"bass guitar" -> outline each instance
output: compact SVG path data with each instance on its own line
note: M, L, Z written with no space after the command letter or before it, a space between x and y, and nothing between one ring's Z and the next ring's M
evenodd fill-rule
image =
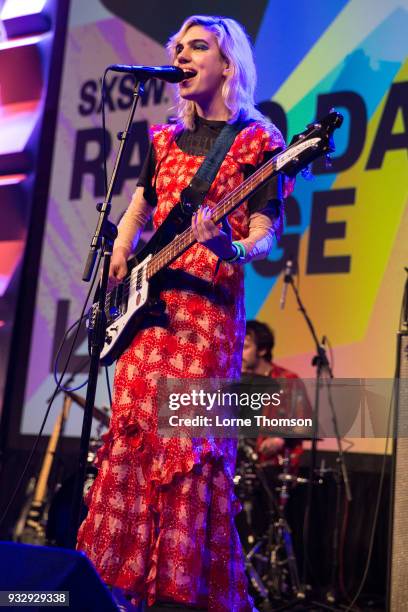
M196 242L191 227L191 218L194 210L185 205L178 204L171 212L152 238L139 253L128 261L128 272L124 280L120 284L107 294L105 309L106 325L104 346L101 352L101 362L106 365L113 363L127 347L131 341L138 327L149 312L160 309L161 305L156 292L150 291L152 282L157 275L173 262ZM279 152L261 166L246 180L218 203L212 211L212 219L217 225L251 196L274 175L280 172L292 177L305 168L316 158L334 151L333 131L341 126L344 117L333 110L326 117L307 126L305 131L294 136L289 146L284 150ZM88 323L89 334L93 333L98 305L97 294L89 312Z

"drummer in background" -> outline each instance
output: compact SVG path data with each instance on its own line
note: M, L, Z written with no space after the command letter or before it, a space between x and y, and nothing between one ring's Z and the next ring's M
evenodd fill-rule
M242 373L257 375L279 379L290 379L294 382L285 386L284 400L279 411L279 415L286 417L306 418L311 416L312 411L305 387L298 375L280 366L273 362L273 350L275 343L274 334L267 324L254 320L246 322L246 332L243 349L242 368ZM278 463L285 455L289 455L291 465L295 467L302 452L302 440L298 438L269 437L258 436L256 448L262 462L266 460ZM271 418L279 416L275 408L272 415L269 407L265 407L263 414Z

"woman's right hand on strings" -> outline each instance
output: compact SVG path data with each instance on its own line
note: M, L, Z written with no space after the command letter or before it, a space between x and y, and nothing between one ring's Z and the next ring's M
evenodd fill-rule
M127 258L128 254L126 249L123 247L115 247L112 253L110 267L109 272L108 289L111 289L120 283L125 277L127 273Z

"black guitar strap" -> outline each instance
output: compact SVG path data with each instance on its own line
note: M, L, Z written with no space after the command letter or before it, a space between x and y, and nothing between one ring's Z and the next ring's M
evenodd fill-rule
M180 195L180 201L172 210L162 225L156 230L155 237L156 241L155 248L155 252L166 246L172 238L186 227L186 223L190 223L193 215L202 204L209 190L226 155L239 132L254 120L238 121L233 124L226 124L216 139L212 147L188 186L184 188ZM224 221L222 224L224 231L228 233L229 229L228 223Z
M181 205L185 213L191 214L197 210L203 202L215 178L220 167L239 132L243 130L252 120L242 121L238 120L233 124L226 124L221 131L208 154L188 186L181 192Z

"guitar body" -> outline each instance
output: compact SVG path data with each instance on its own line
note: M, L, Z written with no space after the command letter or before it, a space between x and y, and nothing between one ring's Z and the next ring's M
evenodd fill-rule
M165 325L165 303L160 298L160 276L148 281L146 277L146 269L148 262L177 236L191 226L191 219L195 209L180 203L169 213L166 219L150 240L138 253L128 261L128 272L122 283L109 293L109 298L105 307L106 324L105 341L101 356L101 363L105 365L111 365L129 345L137 330L144 326L153 325ZM99 292L99 288L95 294L93 305L90 310L88 320L88 329L91 335L94 328Z
M18 519L13 531L13 540L20 543L38 545L46 545L45 530L45 515L46 503L39 504L34 501L34 494L35 480L33 477L29 484L30 493L28 492Z
M23 510L25 524L21 531L17 529L15 530L14 535L15 540L21 543L35 545L44 545L47 543L45 529L47 514L46 510L48 506L48 503L42 503L40 504L32 500L25 503Z

